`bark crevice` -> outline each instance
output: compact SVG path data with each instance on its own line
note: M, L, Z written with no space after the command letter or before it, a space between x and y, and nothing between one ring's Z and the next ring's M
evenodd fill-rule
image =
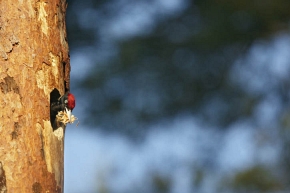
M6 183L6 179L5 172L3 168L2 162L0 162L0 193L6 193L7 191Z

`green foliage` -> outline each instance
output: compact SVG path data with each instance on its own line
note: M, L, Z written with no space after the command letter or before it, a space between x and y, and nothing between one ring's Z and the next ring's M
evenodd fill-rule
M162 176L158 175L154 175L156 176L153 176L153 184L154 192L159 193L168 193L170 192L171 184L171 180L167 177Z
M143 34L128 36L124 39L113 37L99 32L103 30L103 25L119 18L126 9L126 5L109 1L89 1L80 6L86 6L86 13L96 12L82 22L67 20L72 23L67 27L72 30L69 35L70 43L74 45L74 37L82 34L82 38L78 38L80 46L102 43L103 38L110 44L109 49L100 52L111 56L106 59L96 61L90 72L76 87L81 88L81 92L86 93L87 101L93 101L94 105L88 102L85 108L88 113L84 122L94 126L101 126L108 131L117 131L123 133L136 135L149 124L149 125L161 119L169 119L180 114L195 114L210 124L223 128L239 119L251 116L255 105L263 96L252 96L245 92L241 86L232 82L231 75L234 62L243 57L255 41L271 37L277 33L288 29L290 1L283 0L273 1L234 1L224 0L218 1L199 0L188 3L180 13L164 15L157 14L152 20L152 27ZM145 1L136 1L131 6L137 6L142 3L153 3ZM96 58L94 47L87 54L91 53ZM90 25L90 21L100 24L95 26ZM81 29L80 25L88 26ZM72 45L72 50L77 49Z
M195 176L193 180L193 184L196 189L198 189L202 184L206 176L205 177L205 173L201 168L197 168L195 171Z
M87 76L74 86L81 91L86 99L84 108L87 113L82 119L82 123L100 127L107 131L114 131L135 137L144 134L143 129L147 126L160 120L171 119L180 114L193 115L208 124L212 124L217 128L224 128L237 121L251 118L257 105L268 96L275 97L281 107L276 116L279 117L280 113L287 110L287 101L289 97L289 78L278 81L277 85L266 93L250 93L246 91L245 85L240 85L236 82L232 72L235 62L249 53L249 49L258 41L263 41L267 43L268 39L284 31L289 32L290 8L290 0L220 0L216 1L204 0L189 1L182 12L167 15L157 14L153 17L150 29L145 29L146 33L136 34L123 39L111 36L102 30L111 22L126 14L126 4L114 3L116 1L87 1L78 3L72 0L68 8L72 7L76 10L68 12L68 37L72 51L85 49L84 54L89 58L93 64ZM261 192L281 190L283 185L269 170L260 166L256 166L239 173L226 185L236 191L246 192L250 191ZM156 175L152 181L155 192L170 192L171 178ZM285 146L283 150L287 168L285 173L289 173L289 146L289 130L282 133L281 141ZM200 187L206 178L204 170L197 170L193 182L193 186ZM137 6L141 3L152 3L153 1L129 1L131 6ZM282 127L289 127L289 115L286 115ZM99 192L107 192L105 185ZM280 120L276 120L278 129ZM83 18L82 13L89 14ZM260 71L262 75L268 72ZM245 77L245 82L250 82Z
M94 109L87 107L90 111L84 123L98 124L108 129L136 133L136 127L142 129L144 125L149 124L159 119L170 118L184 112L194 114L198 113L210 123L224 127L241 117L249 116L258 98L253 98L231 82L229 78L234 61L243 56L248 50L253 41L271 36L277 32L287 28L290 15L289 9L290 2L282 0L276 1L232 1L225 0L219 1L208 1L200 0L190 4L181 13L160 17L153 21L155 27L151 29L151 33L144 35L128 37L126 39L112 40L118 51L116 55L107 60L98 63L97 68L92 68L90 74L78 85L87 95L88 101L94 101ZM112 2L100 2L90 2L90 7L95 7L100 15L100 24L115 18L112 11L116 11ZM216 115L213 120L204 109L212 103L211 109ZM91 42L91 35L84 35L90 31L83 30L85 41ZM125 6L120 6L116 14L120 14ZM95 26L97 30L102 26ZM107 9L109 4L112 9ZM218 105L212 101L218 101Z
M257 166L250 168L237 174L232 181L232 185L231 185L233 189L239 191L244 192L248 191L249 192L253 191L254 192L266 192L282 190L282 185L276 177L268 170L267 169L260 166Z

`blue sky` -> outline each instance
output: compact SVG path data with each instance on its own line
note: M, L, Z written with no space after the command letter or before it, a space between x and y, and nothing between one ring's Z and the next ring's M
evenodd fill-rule
M77 98L77 105L74 111L74 115L79 118L79 125L69 125L66 130L65 143L65 193L94 193L106 188L112 193L133 192L137 189L141 192L150 192L151 176L155 174L172 179L172 193L189 193L193 191L192 182L199 167L204 168L205 176L200 185L198 192L211 193L216 189L222 178L233 175L237 172L257 164L264 164L270 166L277 164L281 149L277 124L282 106L275 93L270 91L281 81L289 77L290 69L289 61L290 37L286 34L278 34L269 41L262 40L254 43L246 57L240 59L233 65L230 79L238 86L243 88L252 95L266 94L255 110L253 117L236 122L223 131L200 122L197 116L190 114L180 115L171 120L161 120L153 125L149 126L151 128L142 143L136 144L124 136L115 134L103 134L100 129L91 130L85 127L82 121L86 115L86 109L82 108L87 103L81 89L73 86L75 84L88 74L91 68L99 68L93 65L98 61L106 60L117 52L113 45L104 43L103 48L89 47L71 51L71 80L72 90ZM106 34L115 38L120 38L145 33L147 28L152 28L153 23L151 21L154 15L162 13L166 14L177 13L183 9L183 3L179 4L177 0L160 0L155 2L158 5L146 7L145 12L140 11L140 7L134 7L128 6L126 14L120 13L121 17L117 20L113 20L105 25L101 34ZM81 18L85 21L87 17L97 14L88 9ZM88 57L92 51L94 56L98 55L102 57ZM87 23L83 22L84 27L88 27ZM133 16L138 12L138 17Z

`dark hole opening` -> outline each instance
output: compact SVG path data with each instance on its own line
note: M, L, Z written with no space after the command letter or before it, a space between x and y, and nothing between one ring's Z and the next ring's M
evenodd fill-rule
M51 125L54 131L55 129L56 131L57 127L55 123L55 119L58 112L57 111L53 111L52 109L52 105L57 103L57 102L61 95L60 94L59 92L55 87L50 94L50 119Z

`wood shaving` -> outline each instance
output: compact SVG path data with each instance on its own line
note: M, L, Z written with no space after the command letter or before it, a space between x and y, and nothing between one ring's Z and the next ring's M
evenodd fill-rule
M73 115L71 115L71 120L69 120L68 114L64 111L59 111L56 117L59 122L61 122L66 125L68 123L72 124L74 121L78 119L78 118Z

